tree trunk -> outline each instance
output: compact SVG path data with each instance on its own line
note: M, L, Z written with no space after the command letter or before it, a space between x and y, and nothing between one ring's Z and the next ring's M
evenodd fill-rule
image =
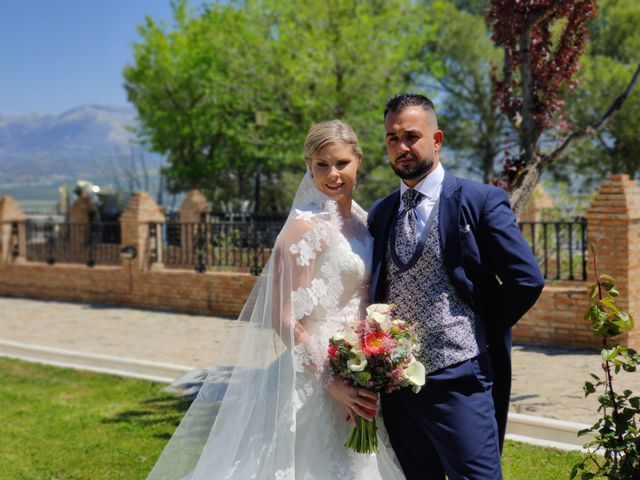
M524 165L528 165L533 158L534 153L537 142L537 137L536 133L537 127L533 113L535 100L535 92L533 89L533 79L531 71L531 53L530 49L531 39L531 28L521 33L519 40L520 57L519 58L519 67L521 79L522 101L522 119L519 134L520 138L521 160Z
M537 155L528 162L526 167L521 170L516 178L509 188L509 197L513 211L517 215L524 207L539 182L545 166L545 157Z

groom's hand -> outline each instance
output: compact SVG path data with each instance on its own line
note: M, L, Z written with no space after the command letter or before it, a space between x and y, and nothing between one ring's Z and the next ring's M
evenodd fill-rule
M356 415L371 421L375 417L378 407L379 394L362 388L355 388L339 380L337 380L326 387L330 395L339 403L344 407L347 413L347 421L355 422Z

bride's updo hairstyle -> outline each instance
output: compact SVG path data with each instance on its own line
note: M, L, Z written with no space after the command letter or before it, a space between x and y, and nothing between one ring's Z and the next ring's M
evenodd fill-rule
M340 120L329 120L320 122L312 125L308 132L304 145L304 159L306 164L310 167L312 158L328 145L336 143L342 143L350 145L355 156L361 161L363 154L357 136L353 129L346 123Z

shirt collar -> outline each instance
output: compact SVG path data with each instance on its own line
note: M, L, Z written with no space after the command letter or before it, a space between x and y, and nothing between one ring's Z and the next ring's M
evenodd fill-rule
M435 170L428 175L413 188L418 191L430 199L434 199L438 195L445 176L445 171L441 163L439 163ZM401 180L400 192L401 198L404 192L410 188Z

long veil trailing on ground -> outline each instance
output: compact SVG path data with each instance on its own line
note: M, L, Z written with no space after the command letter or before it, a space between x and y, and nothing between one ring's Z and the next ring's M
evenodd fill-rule
M299 457L302 451L319 451L317 461L324 462L321 451L327 448L320 431L316 439L307 429L307 438L301 438L305 430L304 419L313 419L315 409L327 408L321 403L328 395L317 395L325 376L326 339L345 322L345 315L358 314L366 297L366 285L362 285L362 293L338 310L342 292L342 278L333 271L330 264L316 265L316 254L339 237L342 223L336 204L318 190L308 172L300 184L287 221L276 242L273 252L233 328L231 335L203 384L196 398L150 474L149 479L291 479L300 476L292 470L303 460ZM354 202L352 215L364 222L366 213ZM351 478L350 474L333 471L326 476L334 478ZM323 320L315 328L308 320L314 316ZM327 459L341 456L341 452L327 452ZM344 411L335 414L344 422Z

